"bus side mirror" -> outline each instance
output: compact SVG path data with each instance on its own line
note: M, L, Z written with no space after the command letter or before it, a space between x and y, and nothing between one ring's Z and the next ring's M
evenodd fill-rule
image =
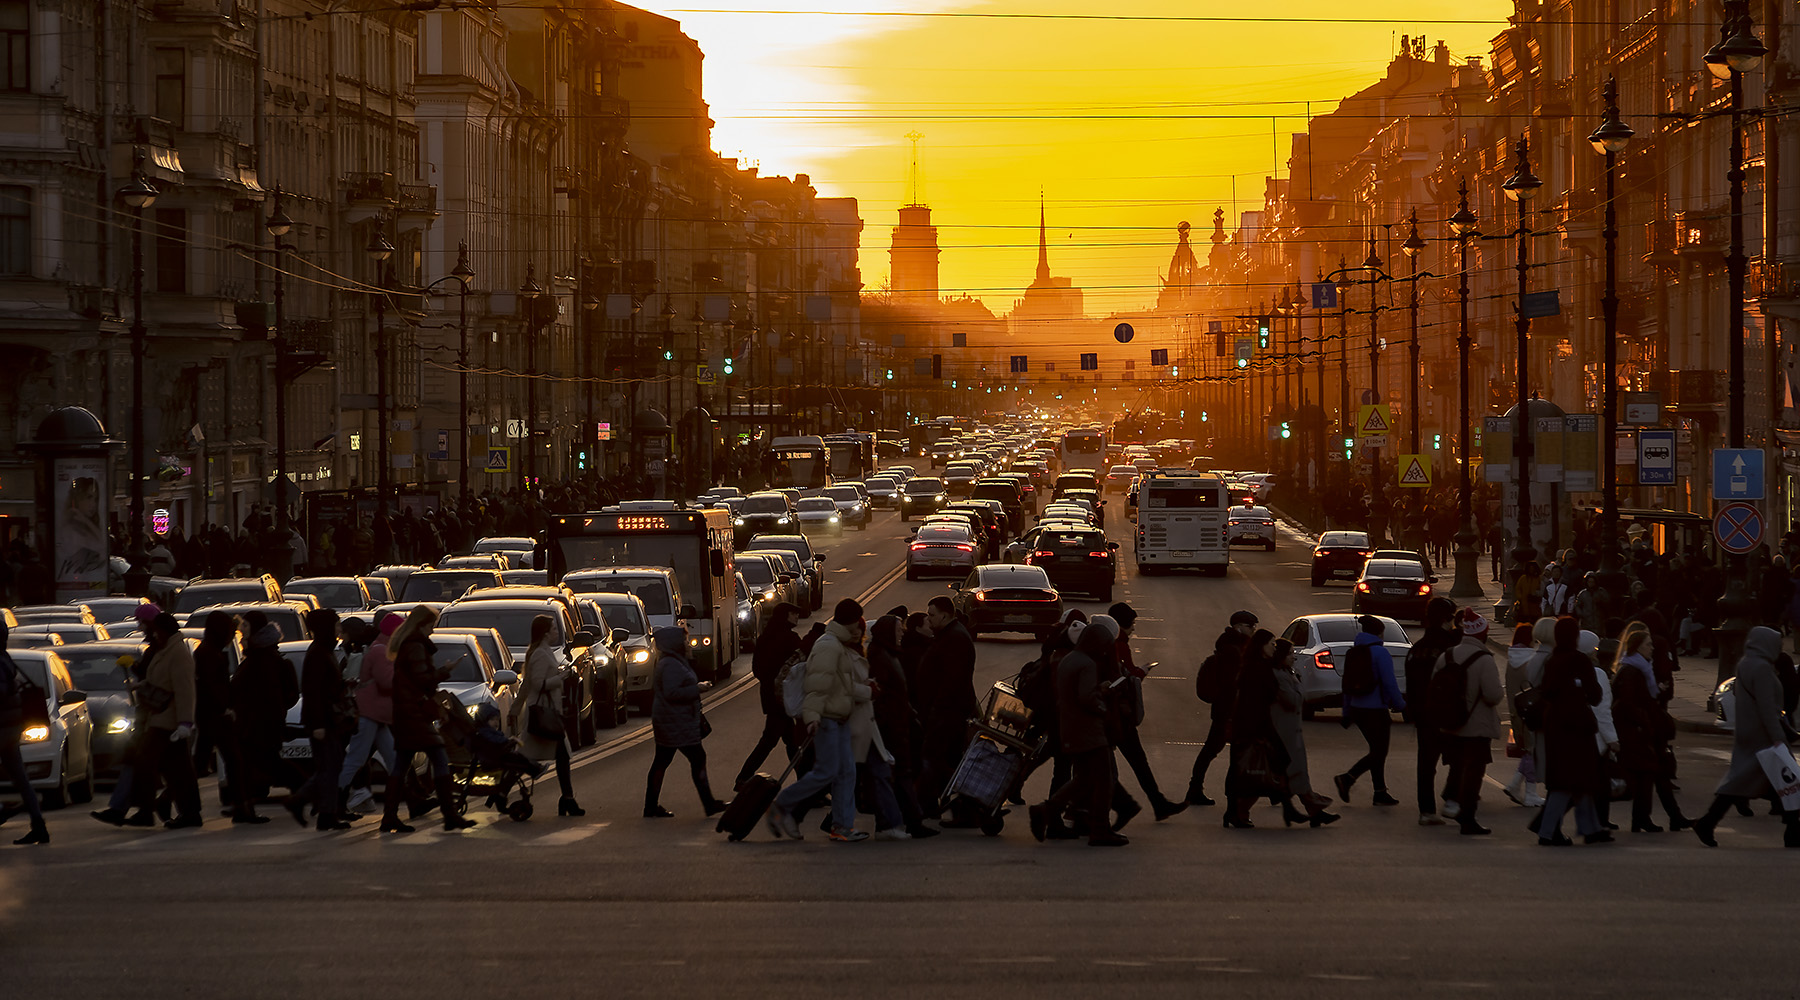
M710 567L711 575L715 577L721 577L725 575L725 565L723 551L715 548L710 551Z

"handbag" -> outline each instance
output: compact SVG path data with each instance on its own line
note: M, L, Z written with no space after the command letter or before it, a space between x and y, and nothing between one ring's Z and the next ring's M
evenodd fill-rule
M554 742L562 739L565 734L564 719L561 713L555 712L552 706L545 701L544 694L540 693L539 697L529 707L527 715L527 730L530 735L538 739Z
M1253 739L1244 747L1239 759L1239 772L1245 786L1269 790L1279 790L1285 783L1285 775L1276 772L1274 765L1273 748L1267 739Z
M1516 730L1509 726L1508 737L1505 749L1505 753L1508 758L1517 759L1523 758L1526 752L1524 746L1519 743Z
M135 697L138 705L153 714L165 711L173 702L174 694L172 690L148 683L142 683L135 689Z
M1542 693L1539 688L1528 686L1520 691L1514 698L1514 708L1527 729L1535 731L1542 728L1544 707Z

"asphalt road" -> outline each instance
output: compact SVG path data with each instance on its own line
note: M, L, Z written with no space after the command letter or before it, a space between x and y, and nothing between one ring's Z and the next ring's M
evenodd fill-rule
M1522 828L1528 816L1489 784L1483 816L1496 833L1483 839L1415 825L1411 732L1396 727L1389 781L1402 806L1371 807L1366 779L1336 825L1284 830L1277 809L1258 807L1253 831L1221 830L1219 808L1194 808L1161 824L1139 816L1122 851L1032 841L1019 815L997 839L957 830L925 842L834 845L812 830L804 842L727 842L702 815L682 762L671 769L662 799L676 819L639 818L650 751L646 721L637 716L577 758L576 789L587 818L556 819L554 778L541 783L538 816L519 825L477 808L478 829L452 836L424 823L413 836L377 836L372 816L347 833L319 834L286 822L239 829L216 817L196 831L119 830L90 821L83 806L53 815L49 848L0 848L0 982L7 997L285 997L317 992L390 997L572 995L681 997L1008 996L1482 996L1529 989L1541 995L1790 996L1791 884L1800 853L1782 851L1776 820L1729 818L1713 851L1688 834L1630 835L1611 846L1545 850ZM1122 574L1117 596L1140 610L1137 662L1160 664L1146 685L1145 745L1166 792L1180 795L1206 722L1191 675L1230 611L1246 607L1279 629L1295 614L1347 608L1346 589L1308 587L1305 542L1285 533L1277 552L1239 551L1226 579ZM874 616L899 603L919 610L944 581L908 582L898 573L906 531L891 515L827 545L828 602L858 595ZM708 695L710 773L722 795L761 727L743 656L734 679ZM1684 735L1678 749L1686 808L1698 813L1729 757L1726 739ZM1361 753L1361 742L1328 712L1306 728L1312 771L1320 787ZM1014 672L1035 650L1024 637L980 640L980 685ZM1029 799L1046 793L1044 772L1028 788ZM1223 761L1209 784L1222 789Z

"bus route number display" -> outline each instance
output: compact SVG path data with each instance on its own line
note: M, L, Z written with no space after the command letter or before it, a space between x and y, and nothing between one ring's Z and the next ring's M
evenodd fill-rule
M671 527L670 519L660 516L621 516L616 521L616 527L621 530L663 530Z

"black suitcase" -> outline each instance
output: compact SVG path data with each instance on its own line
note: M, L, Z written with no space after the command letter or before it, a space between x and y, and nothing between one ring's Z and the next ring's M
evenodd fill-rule
M727 833L730 842L739 842L751 833L769 810L781 788L805 749L805 744L778 778L759 772L747 780L720 816L716 826L717 832Z

